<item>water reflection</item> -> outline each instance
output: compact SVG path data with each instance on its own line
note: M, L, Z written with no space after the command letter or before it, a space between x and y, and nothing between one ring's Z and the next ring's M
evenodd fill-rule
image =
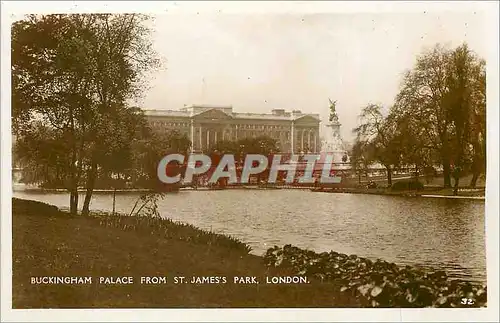
M293 244L299 247L312 249L318 252L334 250L339 252L373 258L379 258L396 263L444 268L453 276L485 282L486 277L484 229L484 201L455 200L368 195L316 193L299 190L228 190L223 191L184 191L169 195L159 203L162 215L177 221L188 222L198 227L232 235L250 244L255 254L262 254L266 249L275 245ZM20 198L34 199L60 206L68 206L68 194L48 194L16 191L14 195ZM129 213L137 198L138 194L118 194L116 210ZM112 195L95 194L92 201L92 210L112 210Z

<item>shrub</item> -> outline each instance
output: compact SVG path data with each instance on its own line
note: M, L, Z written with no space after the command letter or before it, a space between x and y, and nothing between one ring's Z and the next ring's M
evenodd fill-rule
M396 182L391 186L391 190L396 191L416 190L422 190L424 189L424 185L420 182L416 180L411 180L413 181L400 181Z
M27 200L15 198L12 198L12 214L35 215L45 216L50 215L56 215L61 214L60 210L55 206L51 205L41 202L31 200Z
M423 170L426 183L428 184L437 176L437 172L435 168L431 166L428 166L423 169Z
M352 294L362 301L363 306L370 307L481 307L487 306L487 286L456 280L451 280L444 271L438 271L430 269L425 270L410 266L403 267L379 259L375 261L357 256L338 253L334 251L319 253L289 245L280 248L276 246L267 250L264 256L266 266L289 270L294 275L305 275L314 280L335 282L340 287L340 292ZM464 300L470 299L474 302L470 305L464 304Z

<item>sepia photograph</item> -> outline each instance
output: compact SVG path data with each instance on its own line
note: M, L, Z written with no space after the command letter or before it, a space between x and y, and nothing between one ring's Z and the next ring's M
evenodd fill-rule
M498 321L498 2L319 2L148 2L76 2L2 3L2 239L2 297L2 311L13 321L18 319L55 321L56 312L37 315L24 310L76 310L65 320L88 319L100 309L126 310L129 315L97 317L105 320L146 320L140 309L186 311L182 320L334 320L405 321L430 319L453 321ZM154 320L181 320L181 316L161 315ZM255 316L266 308L275 314ZM194 309L215 309L222 312L198 312Z

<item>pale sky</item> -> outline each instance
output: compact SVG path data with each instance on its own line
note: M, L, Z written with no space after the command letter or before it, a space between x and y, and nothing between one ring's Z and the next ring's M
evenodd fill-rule
M296 109L311 113L320 113L324 125L328 117L328 99L337 100L337 108L344 138L348 140L352 138L351 129L357 125L357 116L363 106L369 103L379 103L385 106L391 105L397 92L404 71L412 67L418 54L424 49L440 43L455 47L465 42L482 57L487 57L486 27L484 17L480 12L435 14L423 13L391 13L361 13L295 14L166 14L156 16L153 36L156 50L166 62L164 70L154 73L151 88L145 95L143 106L149 109L179 109L185 104L231 105L236 112L269 112L273 108Z

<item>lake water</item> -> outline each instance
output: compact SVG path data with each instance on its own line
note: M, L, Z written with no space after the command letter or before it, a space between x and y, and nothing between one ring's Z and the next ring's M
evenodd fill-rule
M159 205L162 216L192 224L200 228L234 236L253 247L252 253L261 255L270 247L290 244L320 252L332 250L374 259L378 258L400 264L428 266L446 270L450 276L475 281L486 281L484 201L424 198L352 194L311 192L306 190L224 190L220 191L183 191L166 195ZM69 194L14 191L14 197L37 200L62 207L69 206ZM119 193L116 199L116 211L129 213L139 195L135 193ZM95 193L90 207L95 210L112 210L112 195Z

